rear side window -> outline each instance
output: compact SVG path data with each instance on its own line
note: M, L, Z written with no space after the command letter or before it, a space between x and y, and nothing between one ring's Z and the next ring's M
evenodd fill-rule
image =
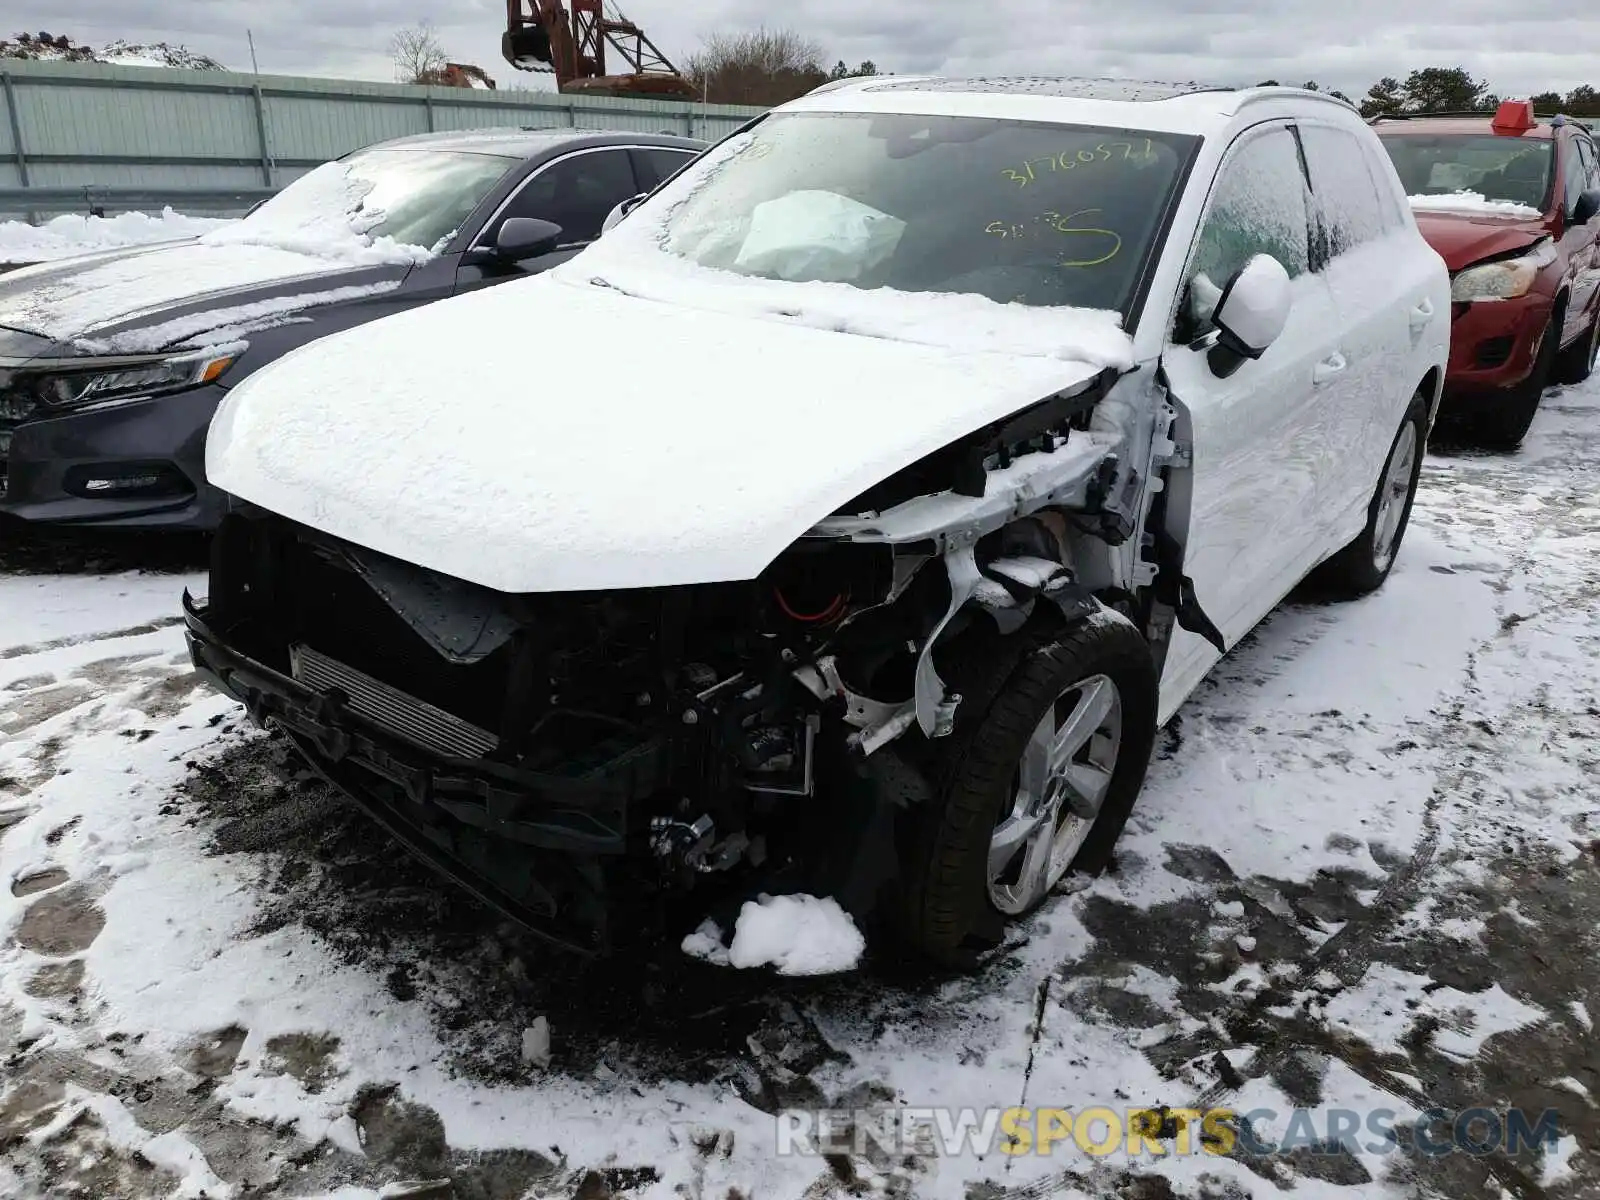
M1365 150L1355 135L1340 129L1322 126L1304 126L1298 129L1312 186L1316 238L1320 261L1329 261L1381 237L1399 224L1391 204L1387 204Z
M649 148L634 151L639 170L641 190L651 191L690 162L695 156L694 152L662 148Z

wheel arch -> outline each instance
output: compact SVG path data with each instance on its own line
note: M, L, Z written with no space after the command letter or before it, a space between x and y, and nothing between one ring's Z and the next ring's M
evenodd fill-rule
M1428 370L1418 387L1417 392L1427 397L1428 403L1428 431L1431 432L1438 416L1442 402L1445 374L1444 368L1435 365Z

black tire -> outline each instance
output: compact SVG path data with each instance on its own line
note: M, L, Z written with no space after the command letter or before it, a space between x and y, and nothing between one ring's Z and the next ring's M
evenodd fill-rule
M1575 343L1558 353L1554 364L1553 375L1555 382L1564 385L1575 385L1586 381L1593 372L1600 355L1600 310Z
M1369 506L1367 524L1357 538L1320 566L1312 577L1313 585L1342 598L1355 598L1372 593L1382 586L1391 572L1407 529L1418 485L1426 445L1428 414L1428 398L1419 392L1413 399L1391 445ZM1398 524L1386 548L1379 545L1386 489L1391 485L1390 472L1409 429L1415 452Z
M1508 452L1516 449L1525 437L1536 415L1544 392L1551 382L1556 365L1562 316L1558 311L1543 333L1534 367L1527 379L1519 386L1508 390L1503 400L1477 415L1471 426L1470 433L1474 441L1483 448Z
M963 695L993 695L986 707L970 714L958 709L957 727L944 746L937 743L936 792L930 803L914 812L911 836L905 840L903 907L896 922L898 939L916 954L948 966L970 966L979 954L1001 942L1006 917L991 903L987 867L991 836L1012 798L1018 766L1030 736L1057 699L1081 682L1106 675L1117 687L1122 710L1122 741L1102 807L1067 873L1097 873L1106 867L1140 790L1154 743L1158 680L1148 643L1132 623L1108 612L1071 627L1013 635L1030 640L1019 654L970 655L967 660L1006 673L996 689L994 679L959 685Z

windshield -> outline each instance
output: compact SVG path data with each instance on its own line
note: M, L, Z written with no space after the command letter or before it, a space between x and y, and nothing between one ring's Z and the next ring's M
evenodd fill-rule
M433 248L449 237L509 170L515 159L474 153L408 150L367 150L338 161L346 176L366 189L357 211L383 214L376 225L362 226L362 232L372 238L389 237L405 245ZM242 227L279 225L286 218L296 218L308 199L323 204L319 171L291 183L247 217Z
M1404 134L1387 136L1381 139L1409 196L1439 195L1463 192L1477 193L1489 200L1517 203L1542 211L1546 205L1552 174L1553 144L1550 140L1486 135L1438 135Z
M1188 136L962 117L794 113L775 116L727 143L707 165L668 189L662 248L702 266L784 281L827 281L916 292L972 293L1029 306L1076 306L1128 312L1145 259L1156 242L1169 196L1196 139Z

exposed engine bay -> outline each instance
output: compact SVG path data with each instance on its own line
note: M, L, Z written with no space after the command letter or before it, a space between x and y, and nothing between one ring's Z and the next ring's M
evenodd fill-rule
M311 762L417 853L535 931L583 951L613 947L619 931L660 924L676 899L693 895L695 910L790 877L865 913L892 877L898 816L930 788L930 748L951 732L964 696L946 680L972 629L1003 640L1043 610L1066 623L1114 606L1148 630L1162 625L1160 589L1113 586L1125 573L1107 555L1158 556L1158 540L1142 531L1147 514L1122 501L1145 494L1112 440L1086 429L1100 387L1049 401L887 481L797 542L755 580L604 592L504 594L353 545L256 508L229 515L216 537L209 599L187 606L196 669L246 705L257 722L285 733ZM1150 561L1142 574L1154 584L1163 573Z

